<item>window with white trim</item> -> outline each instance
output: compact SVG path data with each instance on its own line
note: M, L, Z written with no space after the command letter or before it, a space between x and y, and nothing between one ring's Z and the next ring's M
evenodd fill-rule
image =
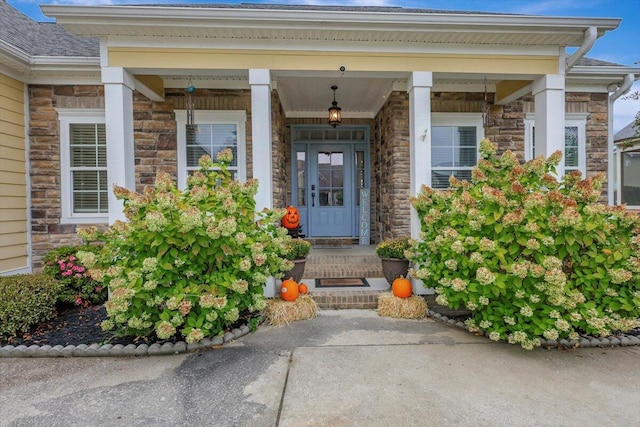
M589 113L566 113L565 118L565 145L563 154L563 158L565 167L565 173L578 169L582 174L582 178L586 177L586 121ZM530 160L534 158L535 146L535 113L527 113L524 120L525 126L525 160Z
M109 188L107 178L107 147L104 110L84 109L58 109L58 115L60 130L61 197L61 223L103 223L108 221L108 196Z
M479 152L479 143L483 135L482 116L476 113L432 113L431 142L431 173L432 189L445 189L449 187L449 177L453 175L462 180L470 180L473 167L477 164Z
M235 179L246 181L246 138L245 134L246 122L246 112L241 110L217 111L209 110L205 111L199 110L195 111L194 129L188 129L186 119L187 119L186 110L176 110L178 154L177 162L178 168L178 187L182 189L186 187L187 176L192 172L199 169L198 162L203 155L208 154L215 162L218 152L229 147L233 153L233 160L229 167Z

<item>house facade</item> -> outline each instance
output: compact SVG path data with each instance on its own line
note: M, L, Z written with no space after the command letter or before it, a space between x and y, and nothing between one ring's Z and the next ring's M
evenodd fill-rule
M237 179L258 178L257 209L294 205L299 209L304 233L310 237L356 238L368 232L372 243L385 238L418 234L419 224L408 200L424 185L445 189L451 174L467 179L478 158L479 141L486 136L503 151L512 150L523 160L561 150L566 154L560 172L577 169L587 175L602 172L608 175L602 202L613 203L612 105L640 76L640 70L585 57L592 45L619 25L619 19L549 17L394 8L257 5L113 6L41 6L57 23L36 23L0 0L0 173L0 226L0 271L6 274L40 268L43 255L58 245L77 243L76 227L123 220L120 203L111 192L113 184L139 190L153 183L157 171L170 172L182 188L201 155L232 147ZM341 123L335 127L328 125L328 109L334 100L341 109Z

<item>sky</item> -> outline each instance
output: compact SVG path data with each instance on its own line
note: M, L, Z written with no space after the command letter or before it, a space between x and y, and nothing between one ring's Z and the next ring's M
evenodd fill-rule
M6 0L10 4L35 20L40 21L51 20L42 14L39 4L66 4L87 5L110 4L135 4L224 3L228 4L245 3L298 4L338 5L345 6L368 6L417 8L512 13L536 15L571 17L592 17L621 18L622 22L618 28L597 40L593 48L588 52L587 56L624 65L640 67L640 0L421 0L291 0L275 0L269 1L253 0L239 1L235 0L218 1L212 0L208 1L196 0L185 1L175 0L108 0L104 1L86 0ZM619 130L631 122L640 108L640 101L619 99L614 106L614 132ZM631 91L640 91L640 81L636 83Z

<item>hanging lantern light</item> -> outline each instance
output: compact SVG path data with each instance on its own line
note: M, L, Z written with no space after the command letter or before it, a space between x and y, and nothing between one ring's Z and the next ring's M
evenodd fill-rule
M332 107L328 108L329 114L329 124L334 128L341 124L341 108L337 106L337 102L335 99L335 93L338 88L337 84L330 87L333 91L333 98Z

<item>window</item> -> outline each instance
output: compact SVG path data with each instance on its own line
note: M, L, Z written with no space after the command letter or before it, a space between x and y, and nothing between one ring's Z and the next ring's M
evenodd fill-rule
M102 223L108 221L108 196L109 188L107 178L107 146L104 114L104 110L77 109L59 109L58 114L60 126L61 198L61 223Z
M246 180L246 151L245 131L246 113L242 111L203 111L199 110L195 112L195 129L186 129L186 110L176 110L176 117L178 132L177 138L178 148L178 188L185 188L188 174L199 169L198 162L201 156L207 154L215 161L218 152L229 147L233 153L233 160L229 168L235 178L241 181Z
M575 170L579 170L585 178L586 176L586 125L587 113L567 113L565 116L565 145L563 155L565 167L565 173ZM535 146L535 122L533 113L527 113L525 120L525 160L530 160L534 158Z
M479 143L483 134L482 119L481 114L462 114L432 113L431 144L431 186L435 189L445 189L449 187L449 177L453 175L460 179L470 180L473 167L477 164Z
M637 145L626 148L618 147L620 159L620 195L621 199L619 203L626 204L635 208L640 206L640 152Z

